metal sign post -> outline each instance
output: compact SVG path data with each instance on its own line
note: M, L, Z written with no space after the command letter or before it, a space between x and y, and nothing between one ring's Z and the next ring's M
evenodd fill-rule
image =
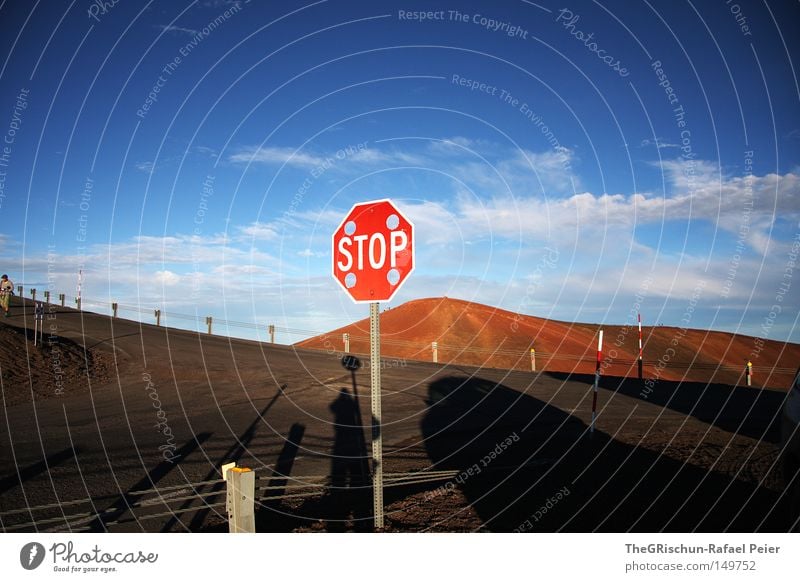
M370 303L370 355L372 431L372 479L374 503L374 527L379 530L384 527L383 472L381 402L381 378L379 309L381 301L390 301L414 268L414 226L391 201L385 199L355 204L332 235L332 275L347 294L357 303ZM343 336L346 353L350 348L350 337L347 333Z
M380 335L379 302L372 302L370 306L370 351L371 391L372 435L372 446L373 468L372 473L374 505L374 522L375 529L383 529L384 523L383 482L382 447L381 409L381 377L380 354Z

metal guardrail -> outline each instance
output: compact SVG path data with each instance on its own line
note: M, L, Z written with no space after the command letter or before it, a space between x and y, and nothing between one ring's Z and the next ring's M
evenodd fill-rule
M106 309L110 311L126 311L142 314L153 314L158 311L159 322L163 318L166 327L169 319L195 322L198 327L207 325L211 329L210 316L193 315L161 310L155 307L89 300L81 298L80 306L82 311L88 306ZM276 333L307 338L316 337L341 339L329 332L285 327L264 323L248 322L226 319L214 319L213 324L227 329L236 328L251 330L262 330L270 334L273 340ZM483 355L487 357L500 356L515 358L520 362L526 362L528 355L527 350L509 349L499 346L494 349L483 348L472 346L458 346L436 342L438 352L455 352L459 354L470 354ZM745 364L740 367L721 364L670 360L665 363L658 360L645 359L642 364L649 367L659 366L663 369L721 371L744 374ZM595 364L596 356L592 349L585 355L564 354L536 350L536 356L540 364L540 371L551 361ZM431 343L394 339L386 337L381 339L381 345L416 350L418 354L431 351ZM778 374L794 374L796 368L759 366L754 365L751 370L763 373ZM635 367L639 362L635 359L626 359L606 358L607 365ZM369 335L348 335L347 345L354 341L369 344ZM23 302L30 300L20 296ZM77 304L77 296L73 302Z
M5 511L0 513L0 522L5 522L9 517L26 513L33 515L47 511L60 510L62 515L55 517L44 517L20 523L2 526L5 532L32 530L39 532L49 532L62 531L77 532L93 530L92 522L97 522L106 528L224 507L225 501L211 502L214 498L226 495L226 488L209 491L196 490L224 484L223 478L192 483L84 498ZM316 496L325 491L338 489L329 485L330 475L286 476L274 472L267 475L257 475L257 481L270 481L274 479L286 479L289 483L278 485L256 485L255 503L259 505L272 501ZM458 470L440 470L385 474L385 487L398 487L443 481L458 476ZM64 514L64 509L85 506L92 507L109 499L153 497L118 506L113 506L102 511L87 511ZM166 511L153 513L139 511L152 507L167 506L171 503L199 500L203 505L179 508L171 508ZM172 494L187 489L198 492L193 494L177 496ZM129 512L133 515L127 519L114 519ZM270 495L269 491L284 491L279 495Z

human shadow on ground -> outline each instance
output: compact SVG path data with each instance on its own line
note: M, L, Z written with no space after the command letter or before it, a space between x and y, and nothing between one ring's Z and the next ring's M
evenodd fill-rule
M479 377L455 375L434 380L429 386L428 409L421 426L427 451L435 469L454 469L456 476L425 495L425 503L437 504L449 488L459 488L483 523L482 529L501 532L522 531L786 531L788 525L781 513L780 493L726 475L622 443L599 430L590 435L584 422L530 395ZM448 520L458 516L437 517L436 529L446 529Z
M351 522L355 531L368 531L372 525L368 523L371 510L370 501L372 494L368 455L364 430L357 393L351 394L347 389L343 389L329 407L334 417L334 438L331 455L330 481L328 487L327 499L323 503L328 505L327 519L327 531L343 531L346 527L347 522Z
M258 532L279 532L305 528L320 529L331 532L356 531L372 531L372 493L368 453L358 400L349 390L342 388L329 406L333 416L334 435L330 451L330 472L323 494L310 496L297 504L291 499L271 499L257 504L256 527ZM303 484L290 478L289 482L295 485ZM267 496L274 497L274 493L268 492Z
M775 443L780 442L780 411L786 396L786 392L762 388L733 386L722 384L712 384L693 382L678 382L663 380L643 380L601 375L599 387L611 392L617 393L688 415L725 431ZM595 375L548 372L547 375L562 382L571 381L592 385Z
M329 477L322 495L312 497L295 506L276 500L263 505L257 513L257 531L289 531L293 529L307 527L313 523L330 532L355 531L371 531L373 524L372 492L369 459L356 372L361 368L360 360L347 354L342 361L343 367L351 373L352 390L342 387L328 407L333 416L332 422L334 433L329 455L331 463Z

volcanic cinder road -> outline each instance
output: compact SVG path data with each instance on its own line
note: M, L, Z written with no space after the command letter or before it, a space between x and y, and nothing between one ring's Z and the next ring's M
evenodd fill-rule
M342 367L339 354L237 340L152 326L59 307L47 310L45 346L34 346L30 302L26 311L16 302L11 317L2 321L4 410L0 437L0 524L4 530L177 531L224 528L224 490L218 482L221 464L232 460L257 471L263 495L276 496L312 482L333 485L315 495L267 500L258 507L258 531L369 530L371 526L369 399L369 361L353 374ZM383 435L386 473L451 470L450 477L386 489L387 529L393 531L695 531L786 531L789 525L779 468L776 424L784 391L662 381L643 399L638 381L603 377L596 430L589 435L592 376L497 370L386 359L383 363ZM210 492L205 509L196 494Z

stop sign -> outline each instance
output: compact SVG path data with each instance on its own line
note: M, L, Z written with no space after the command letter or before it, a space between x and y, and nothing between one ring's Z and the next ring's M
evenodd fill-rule
M390 300L414 268L413 225L388 199L355 204L333 234L333 276L357 304Z

